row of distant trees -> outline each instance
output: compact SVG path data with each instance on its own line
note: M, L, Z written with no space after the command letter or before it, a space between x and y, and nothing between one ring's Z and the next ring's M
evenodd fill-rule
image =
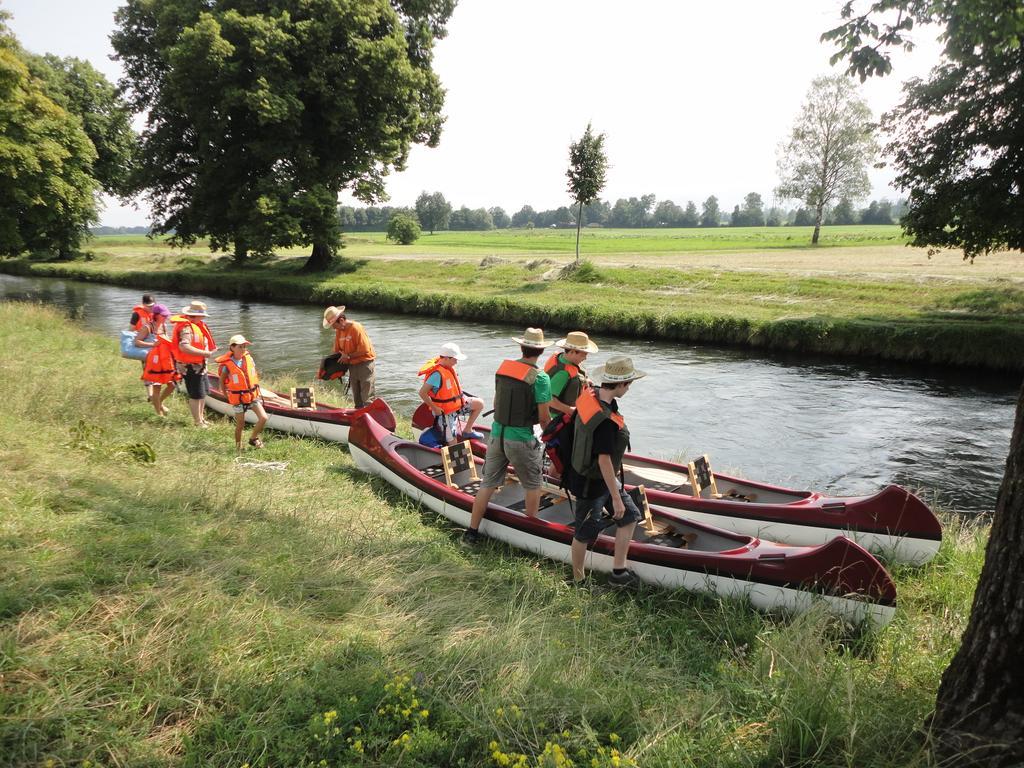
M655 195L619 199L613 204L599 199L583 207L583 227L650 228L663 227L688 228L730 226L810 226L815 224L815 212L807 207L786 209L778 206L765 209L761 195L751 192L730 214L721 208L715 195L706 199L699 210L691 200L683 208L671 200L656 201ZM371 206L367 207L339 206L341 229L348 231L386 231L394 214L406 214L417 219L424 231L480 231L509 228L570 228L576 226L576 213L567 206L539 211L528 205L510 215L501 207L471 209L465 206L456 209L438 192L422 193L413 207ZM824 223L834 225L898 223L905 210L905 201L873 200L865 207L856 209L850 200L844 199L827 212Z

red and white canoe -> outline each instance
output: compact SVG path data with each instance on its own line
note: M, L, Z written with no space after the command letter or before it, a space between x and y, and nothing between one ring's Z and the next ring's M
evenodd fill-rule
M895 612L896 588L883 566L863 548L841 536L819 546L786 546L695 522L674 511L652 506L654 521L662 530L651 534L638 524L629 552L630 567L641 580L656 585L747 599L758 608L803 611L820 604L846 620L884 626ZM398 437L372 420L361 417L354 422L349 437L349 449L358 468L382 478L412 500L426 506L459 525L468 525L475 491L467 471L455 477L458 489L445 484L439 451ZM556 560L570 562L573 515L569 502L559 494L547 495L537 518L525 517L523 488L512 479L495 493L480 529L483 534L515 547ZM614 535L602 534L588 555L588 569L611 571Z
M699 497L693 495L688 468L681 464L627 453L622 464L626 485L644 485L650 503L682 511L687 518L747 535L797 545L822 544L838 536L845 536L889 561L919 565L932 559L941 545L942 527L937 517L917 496L897 485L890 485L871 496L835 497L814 491L789 489L714 472L720 498L713 498L711 488L703 488ZM413 418L413 425L422 429L430 423L429 411L418 409ZM485 443L474 441L474 451L483 456L486 450ZM489 428L479 425L474 428L486 435Z
M302 436L307 436L334 442L347 443L350 427L356 418L365 414L387 430L394 430L396 425L395 418L390 406L382 399L375 399L361 409L343 408L318 402L315 408L309 409L292 408L287 397L261 386L264 394L264 407L268 416L267 427L274 430ZM233 417L233 409L220 387L219 377L209 374L210 392L205 399L207 406L220 414ZM252 410L246 412L246 422L252 424L257 420Z

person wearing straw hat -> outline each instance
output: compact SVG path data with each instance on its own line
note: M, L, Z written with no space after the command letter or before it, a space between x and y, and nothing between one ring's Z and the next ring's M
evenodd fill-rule
M483 434L473 431L473 426L482 410L484 401L463 392L456 369L457 362L467 359L456 342L449 342L441 345L438 356L426 362L417 374L425 379L418 393L421 400L430 410L434 417L434 423L426 439L439 445L450 444L463 439L482 439ZM466 422L462 426L462 418L468 414Z
M204 319L208 316L206 303L195 300L182 309L180 314L170 319L173 324L172 346L179 370L183 377L189 402L189 407L195 426L205 428L209 426L205 419L205 397L209 392L209 381L207 375L207 363L217 350L216 343Z
M527 328L523 336L512 339L520 345L521 359L503 361L496 372L493 423L488 443L481 484L473 505L470 524L463 536L464 544L473 545L482 540L479 529L489 502L496 489L503 484L509 463L515 468L518 480L525 492L525 514L534 518L538 513L543 483L543 461L540 443L534 433L534 425L546 426L550 422L549 403L551 399L549 376L537 367L540 356L549 344L544 338L543 329Z
M375 350L362 324L347 319L345 305L328 307L324 312L323 327L335 329L333 352L339 355L338 361L348 365L349 385L356 409L361 408L373 399L375 386Z
M544 370L550 376L552 399L550 405L551 409L565 414L571 414L580 392L587 381L587 376L581 365L591 353L598 352L598 346L582 331L569 332L566 337L555 342L555 347L560 347L563 351L554 353L547 360Z
M255 363L248 349L251 344L242 334L236 334L229 339L229 352L217 358L221 389L226 395L234 413L236 451L242 453L242 438L245 422L245 413L249 410L253 411L257 419L248 443L255 448L263 448L261 435L268 420L268 416L264 408L259 383L259 378Z
M634 583L637 577L627 568L628 549L636 523L641 519L641 513L620 482L622 459L629 443L629 432L619 411L617 399L628 391L632 383L647 374L635 368L631 359L625 356L612 356L605 365L594 368L593 376L598 388L585 388L577 399L572 456L566 479L569 492L577 496L575 508L575 528L571 548L571 557L574 583L580 583L585 577L584 565L587 549L609 523L605 510L611 513L611 521L616 527L611 583L622 586Z

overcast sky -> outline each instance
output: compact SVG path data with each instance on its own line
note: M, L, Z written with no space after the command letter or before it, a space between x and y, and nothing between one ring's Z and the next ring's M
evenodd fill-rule
M776 180L776 147L789 131L812 78L829 72L830 47L818 42L820 33L839 24L840 0L713 0L637 0L629 4L600 0L460 0L450 23L448 37L437 45L435 67L446 89L446 125L438 149L414 148L407 171L392 176L388 184L391 205L411 205L422 190L441 191L455 206L502 206L511 214L527 203L540 210L567 204L565 172L569 143L580 136L588 123L607 134L606 148L611 166L603 200L651 194L683 204L716 195L728 211L749 191L759 192L770 205ZM27 50L87 59L114 81L122 74L108 41L119 0L0 0L0 6L13 14L9 26ZM937 61L939 48L930 30L921 30L915 52L897 59L895 75L863 84L861 91L877 116L898 102L901 80L925 74ZM147 212L109 201L101 223L116 226L147 224ZM896 197L888 170L873 171L874 197Z

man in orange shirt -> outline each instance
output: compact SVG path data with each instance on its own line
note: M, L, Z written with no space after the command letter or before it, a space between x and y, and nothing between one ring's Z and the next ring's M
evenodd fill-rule
M350 365L348 372L352 397L356 408L361 408L373 399L375 383L375 351L362 324L348 320L345 313L346 306L329 306L324 313L323 328L335 328L335 338L333 352L340 355L339 362Z

